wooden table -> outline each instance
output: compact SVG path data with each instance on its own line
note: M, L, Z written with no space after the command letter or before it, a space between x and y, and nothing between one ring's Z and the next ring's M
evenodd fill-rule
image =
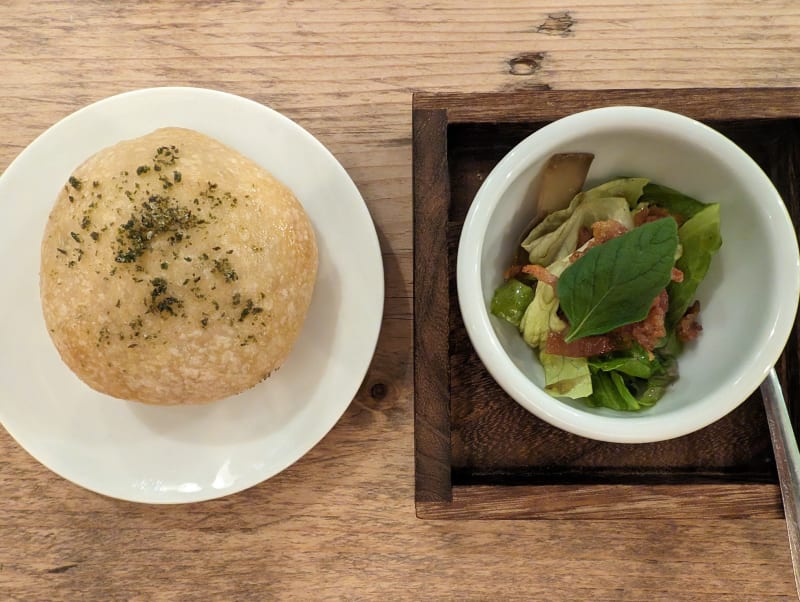
M0 599L186 600L193 599L598 599L733 600L795 597L785 524L780 518L720 520L687 519L589 520L422 520L415 518L413 464L411 157L411 94L415 91L515 91L544 86L560 89L769 86L800 86L800 6L791 0L698 0L626 2L578 0L562 5L533 0L501 2L254 2L85 2L9 0L0 7L0 169L52 123L88 103L125 90L156 85L195 85L237 93L276 108L311 131L340 159L364 195L379 233L386 274L386 311L375 358L360 391L341 421L313 451L275 478L230 498L179 507L145 506L113 500L83 490L54 475L25 453L4 431L0 431Z

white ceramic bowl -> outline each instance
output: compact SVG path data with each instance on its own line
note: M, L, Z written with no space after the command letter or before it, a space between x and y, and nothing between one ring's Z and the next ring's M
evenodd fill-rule
M767 176L743 150L715 130L682 115L643 107L607 107L574 114L541 128L516 146L493 170L479 190L467 216L458 248L457 281L460 306L469 337L487 369L510 396L536 416L568 432L603 441L633 443L657 441L681 436L711 424L741 404L757 388L781 354L794 323L800 292L800 264L797 241L786 207ZM515 327L489 314L488 305L508 264L521 231L536 212L530 201L537 184L537 174L550 155L561 152L590 152L596 155L587 179L587 187L620 175L645 177L706 202L720 202L723 244L697 294L701 302L702 335L679 358L680 378L653 408L633 413L591 408L579 400L557 399L544 392L544 375L540 364Z

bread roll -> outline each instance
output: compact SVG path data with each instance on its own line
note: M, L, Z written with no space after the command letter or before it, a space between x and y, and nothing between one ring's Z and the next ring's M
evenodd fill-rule
M297 338L310 304L317 268L317 249L313 230L305 211L290 190L257 164L214 139L189 129L163 128L136 139L124 141L98 152L77 168L62 189L47 222L41 249L40 293L44 317L50 336L67 366L91 388L117 398L156 404L191 404L221 399L251 388L281 366Z

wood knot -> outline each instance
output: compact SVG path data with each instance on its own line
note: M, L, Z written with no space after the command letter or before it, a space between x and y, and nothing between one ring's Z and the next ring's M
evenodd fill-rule
M381 400L385 398L387 394L388 390L386 384L380 382L373 384L370 390L370 395L373 399L377 400Z
M509 73L516 76L527 76L532 75L541 69L542 62L545 58L545 53L541 52L524 53L512 58L508 61Z
M549 14L546 20L536 28L536 32L550 35L569 36L572 32L572 28L576 22L568 11L559 13Z

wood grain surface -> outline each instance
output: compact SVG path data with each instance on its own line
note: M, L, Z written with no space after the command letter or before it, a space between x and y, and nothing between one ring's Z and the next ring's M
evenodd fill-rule
M0 170L48 126L86 104L118 92L154 85L197 85L247 96L281 111L316 135L341 161L364 195L378 230L386 273L386 307L378 347L367 377L343 419L315 449L276 478L230 498L186 506L154 507L117 501L82 490L46 470L0 430L0 600L225 600L308 599L733 600L796 599L785 526L780 518L707 519L695 513L686 518L604 520L603 515L586 520L420 520L415 517L413 456L411 95L414 91L509 92L546 87L560 89L800 86L800 6L792 0L678 0L672 2L603 0L470 2L274 1L5 1L0 8ZM658 492L653 493L653 514L658 513Z

